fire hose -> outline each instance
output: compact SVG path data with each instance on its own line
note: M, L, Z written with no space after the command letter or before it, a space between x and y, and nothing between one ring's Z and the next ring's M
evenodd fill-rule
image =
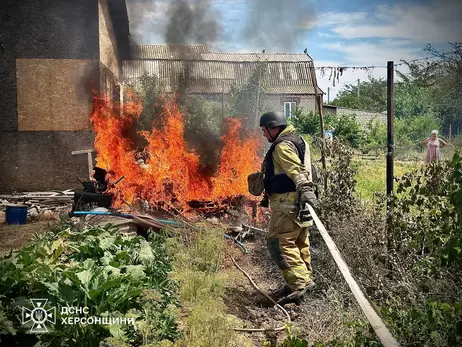
M313 220L319 231L338 267L359 305L384 347L396 347L400 346L371 305L352 276L348 267L341 255L337 247L312 207L307 203L308 208Z

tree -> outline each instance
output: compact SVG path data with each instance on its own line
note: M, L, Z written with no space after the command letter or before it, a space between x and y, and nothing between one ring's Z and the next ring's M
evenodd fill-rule
M324 116L324 122L326 126L329 124L335 128L335 136L343 138L349 142L352 147L357 148L363 144L365 139L365 132L357 121L354 114L349 114L338 116L328 114ZM305 113L302 108L297 108L290 119L291 124L302 134L307 134L314 138L320 137L320 128L319 115L312 112Z
M449 49L436 49L429 44L424 50L429 53L436 59L431 61L407 63L410 69L412 76L418 85L427 87L431 92L431 99L433 103L435 113L440 119L445 129L450 125L457 126L462 126L462 43L451 43Z
M394 99L394 114L397 119L420 116L435 116L434 105L432 95L432 91L429 87L421 85L411 75L407 75L397 71L396 72L399 79L395 84Z
M359 86L359 97L358 94L358 86L353 84L348 84L344 86L334 101L331 103L336 106L379 112L385 111L387 106L387 90L386 81L381 78L377 78L369 77L369 80L361 82Z
M266 65L260 62L243 86L234 85L231 87L230 98L230 114L234 117L241 117L247 128L254 128L255 118L255 111L257 107L257 113L262 113L263 109L266 89L264 81L266 74ZM258 100L258 106L257 103L257 98Z

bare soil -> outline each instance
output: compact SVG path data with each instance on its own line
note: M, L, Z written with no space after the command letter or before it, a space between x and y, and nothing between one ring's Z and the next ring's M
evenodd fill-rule
M51 221L28 221L28 223L23 225L9 225L5 223L5 217L3 212L0 212L0 257L8 255L11 249L18 250L28 244L33 238L35 234L41 233L45 231L50 222Z
M303 301L298 304L291 303L284 306L291 317L294 327L300 331L303 338L307 339L311 343L326 343L336 338L341 339L351 334L345 324L345 320L350 321L361 316L359 309L341 275L332 259L317 230L313 230L310 237L314 275L316 286L311 292L307 293ZM228 312L243 321L243 328L273 328L283 326L287 321L286 316L258 291L252 286L248 280L238 269L233 277L232 285L225 300L228 308ZM236 250L230 251L239 266L248 273L259 287L268 294L284 286L284 281L279 270L271 259L264 239L261 235L244 243L249 252L245 255ZM262 341L269 341L273 347L285 338L285 332L271 332L259 333L245 333L253 342L255 346L262 346ZM234 266L230 260L228 266Z

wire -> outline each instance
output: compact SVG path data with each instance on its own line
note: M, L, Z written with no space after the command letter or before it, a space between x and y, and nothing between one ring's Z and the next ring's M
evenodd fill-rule
M314 70L327 69L362 69L364 70L369 69L382 68L386 68L389 66L383 65L370 65L368 66L314 66ZM421 61L438 58L436 57L427 57L425 58L420 58L407 61L406 61L402 59L400 60L403 62L394 64L395 67L405 65L416 62Z

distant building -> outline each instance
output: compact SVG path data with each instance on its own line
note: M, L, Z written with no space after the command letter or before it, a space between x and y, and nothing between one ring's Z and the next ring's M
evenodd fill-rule
M265 68L266 72L262 82L265 86L266 102L265 106L269 109L284 111L288 117L297 105L309 111L315 111L316 107L315 98L315 88L317 81L312 79L313 59L306 53L297 54L279 53L226 53L210 52L207 46L203 45L141 45L132 47L131 60L123 61L123 73L125 82L136 84L137 79L145 73L151 76L156 76L166 87L167 91L172 91L173 86L180 83L179 78L187 78L186 93L198 95L222 101L223 95L227 101L232 85L242 86L262 63ZM322 102L323 91L317 87Z
M355 109L337 106L324 104L323 107L323 114L326 115L328 114L336 116L340 116L350 114L348 115L354 114L356 121L364 127L367 127L370 121L377 121L385 124L387 120L387 116L386 112L378 112L362 110Z

